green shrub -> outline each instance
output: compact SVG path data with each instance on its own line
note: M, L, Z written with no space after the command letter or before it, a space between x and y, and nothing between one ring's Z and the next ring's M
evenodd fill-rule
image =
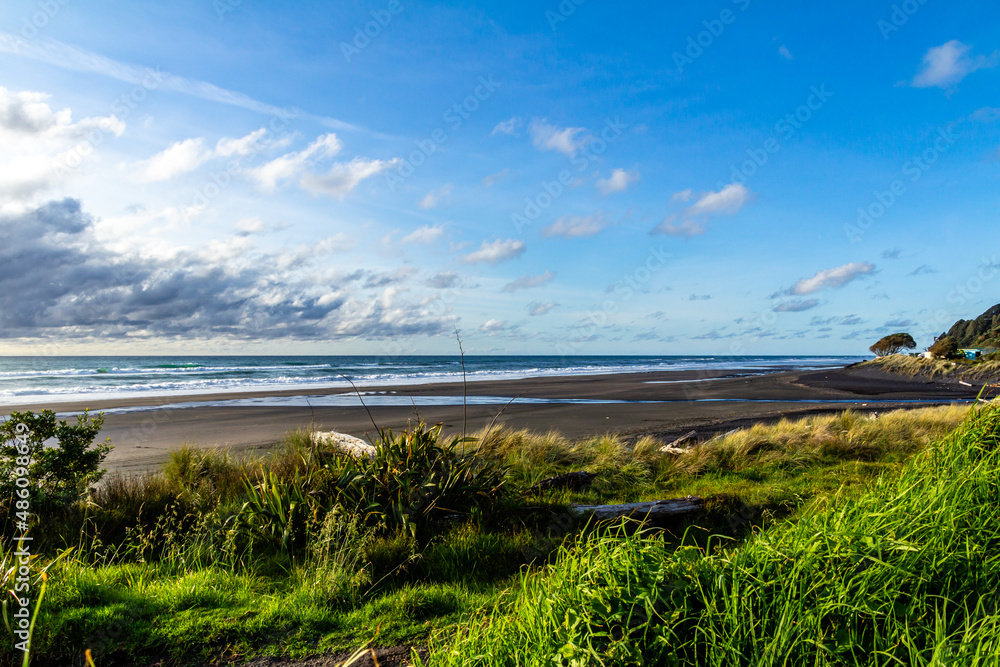
M336 482L337 502L347 508L356 508L369 520L386 528L400 527L415 536L433 519L444 515L464 513L475 507L494 503L503 491L505 474L503 466L475 455L461 452L459 446L468 440L457 436L445 444L440 439L442 424L428 429L422 421L415 428L396 434L389 430L382 431L373 458L339 457Z
M239 520L250 532L253 537L262 539L267 544L283 553L290 553L303 544L306 538L309 519L315 519L318 508L315 499L307 494L306 481L297 474L291 479L284 479L272 471L268 471L254 484L245 479L246 492L248 499L239 512Z
M97 483L105 472L101 465L111 449L110 440L94 445L93 441L103 425L103 415L92 417L86 411L78 417L76 424L69 424L64 420L56 421L55 413L45 409L42 413L14 412L0 426L0 503L4 503L3 509L9 511L16 490L15 481L18 477L27 477L30 481L28 489L32 514L53 509L62 509L78 500L90 486ZM54 438L57 442L55 447L46 447L45 442Z

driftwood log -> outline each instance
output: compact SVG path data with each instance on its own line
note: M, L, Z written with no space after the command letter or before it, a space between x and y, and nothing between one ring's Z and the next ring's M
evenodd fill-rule
M558 488L567 488L573 490L580 490L594 480L598 474L582 471L577 471L563 474L541 480L529 488L530 492L538 492Z
M366 457L370 459L375 456L376 450L374 446L359 438L346 434L333 431L327 432L313 432L312 437L313 443L356 458Z
M687 451L691 447L698 443L694 442L688 442L697 439L697 431L692 430L676 439L672 442L659 448L660 453L681 454Z
M578 517L592 517L598 521L608 521L623 518L627 518L659 524L672 522L681 519L698 515L704 511L704 500L699 497L689 496L684 498L612 505L569 505L569 512Z

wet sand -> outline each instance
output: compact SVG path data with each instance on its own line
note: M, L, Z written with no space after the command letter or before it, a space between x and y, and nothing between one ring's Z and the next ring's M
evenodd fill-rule
M201 446L226 446L238 453L261 452L273 446L290 430L314 424L320 430L335 430L363 437L375 433L372 417L379 426L397 429L417 420L445 424L446 433L459 433L466 421L469 433L486 427L493 419L507 427L541 431L556 430L572 438L617 431L630 439L649 434L666 440L696 429L701 437L762 421L842 410L850 407L869 412L975 398L980 388L962 386L955 381L908 378L855 367L840 369L749 374L745 371L684 371L528 378L513 380L468 382L466 395L508 398L644 401L650 402L573 404L513 402L500 413L504 403L485 405L405 406L372 406L370 416L358 400L357 407L223 406L168 408L177 403L270 397L313 396L350 393L342 389L237 393L161 398L148 397L81 403L0 406L0 411L54 409L59 413L145 406L153 409L136 412L107 414L100 438L110 437L115 447L105 463L110 470L137 472L158 468L174 449L186 443ZM451 383L362 388L363 393L378 392L407 397L463 395L463 384Z

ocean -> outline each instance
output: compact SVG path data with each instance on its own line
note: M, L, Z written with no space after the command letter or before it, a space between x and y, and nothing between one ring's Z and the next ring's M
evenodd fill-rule
M111 400L131 397L225 394L229 392L281 390L301 390L304 394L315 389L350 387L347 377L359 387L387 386L461 380L463 371L460 357L456 356L137 356L102 357L94 356L0 357L0 404L54 403L84 400ZM482 356L465 356L465 370L469 381L545 376L660 371L730 369L756 373L784 370L837 367L860 361L862 357L824 356Z

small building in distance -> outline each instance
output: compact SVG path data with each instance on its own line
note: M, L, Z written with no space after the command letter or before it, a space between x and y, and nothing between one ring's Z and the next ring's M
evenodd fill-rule
M965 355L966 359L973 360L980 359L984 353L984 349L980 348L964 348L959 351Z

